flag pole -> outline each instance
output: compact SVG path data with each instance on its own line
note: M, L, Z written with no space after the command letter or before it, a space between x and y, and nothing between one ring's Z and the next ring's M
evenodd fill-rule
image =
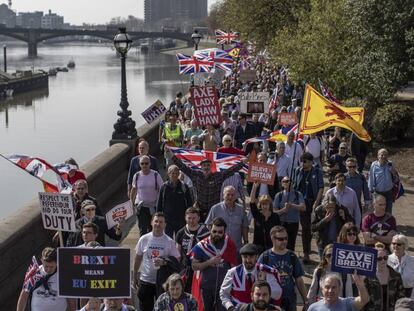
M301 125L302 116L304 103L304 98L302 98L301 108L299 121L296 135L294 143L294 154L292 160L292 165L291 169L290 178L291 182L289 184L288 192L290 193L293 181L293 176L295 161L297 145L297 143L300 131ZM288 203L289 201L289 197L290 197L288 193ZM305 85L305 91L306 89L306 83ZM284 88L283 84L282 87Z

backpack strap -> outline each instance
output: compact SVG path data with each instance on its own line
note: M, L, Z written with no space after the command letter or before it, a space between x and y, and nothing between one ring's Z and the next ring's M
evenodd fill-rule
M293 276L294 272L296 269L296 257L295 253L289 250L290 262L292 266L292 272L291 276Z
M269 265L270 257L270 250L266 250L263 254L263 264L268 265Z

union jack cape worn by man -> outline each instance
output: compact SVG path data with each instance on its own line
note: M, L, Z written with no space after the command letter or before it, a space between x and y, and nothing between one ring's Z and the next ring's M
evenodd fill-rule
M231 265L237 265L237 250L235 245L233 241L226 234L224 239L224 243L223 247L219 250L216 249L211 240L210 236L197 243L192 250L191 260L196 256L201 256L205 257L210 258L220 255L223 262L227 262ZM200 289L202 277L202 271L195 271L194 276L193 274L192 293L193 297L196 299L199 307L198 311L204 311L201 293Z
M222 171L228 169L242 161L245 157L240 155L230 154L216 152L201 150L193 150L182 148L172 147L168 147L173 153L176 157L183 161L184 164L193 169L199 170L201 169L200 162L203 160L207 159L211 161L211 172L217 172ZM248 167L245 163L243 167L240 171L244 173L248 173Z

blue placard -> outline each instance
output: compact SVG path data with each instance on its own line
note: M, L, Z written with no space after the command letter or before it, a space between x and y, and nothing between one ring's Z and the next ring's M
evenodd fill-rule
M377 261L377 250L369 247L359 246L346 244L334 243L332 257L332 271L335 272L352 274L356 269L357 274L375 277L376 273Z

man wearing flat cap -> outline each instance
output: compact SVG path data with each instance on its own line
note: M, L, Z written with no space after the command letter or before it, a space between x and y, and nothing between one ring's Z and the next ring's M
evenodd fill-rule
M281 298L282 290L279 281L277 270L264 265L257 265L258 251L256 245L249 243L241 248L239 252L242 259L242 264L232 268L228 271L225 277L220 290L220 298L223 305L227 310L235 310L238 305L242 303L252 303L251 293L253 285L257 280L264 280L268 282L271 288L271 298L276 302Z

